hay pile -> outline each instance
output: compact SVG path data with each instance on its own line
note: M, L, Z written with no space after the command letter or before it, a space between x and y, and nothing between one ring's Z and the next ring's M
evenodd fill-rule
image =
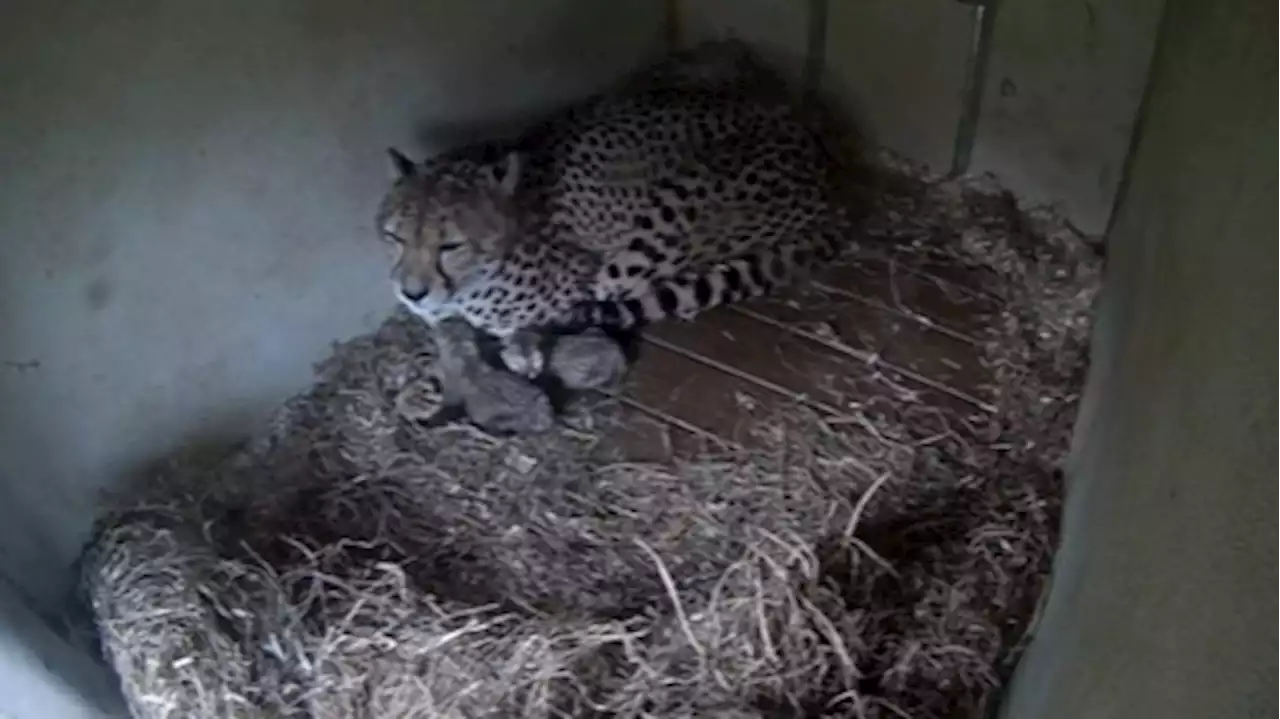
M433 357L425 328L404 316L337 348L310 391L290 401L261 435L220 463L183 462L113 503L86 557L84 579L107 654L138 717L824 716L881 717L977 716L988 709L1021 649L1047 578L1063 490L1057 467L1066 450L1086 357L1088 314L1101 263L1084 242L1048 214L1027 214L976 181L938 182L900 163L878 178L879 202L865 223L876 252L892 251L899 266L966 276L1001 303L982 336L997 412L964 414L911 397L863 417L867 433L840 431L798 406L772 419L752 451L709 447L698 458L659 465L626 463L601 436L644 418L606 398L590 408L591 426L531 439L497 440L463 428L421 429L401 417Z

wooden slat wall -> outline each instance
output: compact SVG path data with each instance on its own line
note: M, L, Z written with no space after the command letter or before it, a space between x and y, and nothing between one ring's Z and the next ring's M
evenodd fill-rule
M1115 0L1108 2L1059 3L1052 0L1022 0L997 4L990 0L670 0L676 43L686 46L705 39L737 36L751 43L800 87L819 86L870 140L944 173L957 161L957 147L972 147L972 154L959 152L961 169L995 173L1011 189L1033 201L1058 203L1085 232L1102 232L1122 174L1164 0ZM979 3L994 21L985 41L990 62L975 69L971 61L977 55ZM979 110L971 124L961 119L969 103Z
M1123 0L1072 2L1053 0L1020 0L1002 4L996 17L981 119L975 139L973 169L997 173L1010 186L1030 200L1060 202L1068 215L1086 232L1101 233L1105 228L1120 183L1150 64L1165 0Z
M950 0L676 0L679 43L685 46L709 39L738 37L752 44L800 88L818 87L873 143L884 145L944 172L949 166L960 112L971 35L973 8Z

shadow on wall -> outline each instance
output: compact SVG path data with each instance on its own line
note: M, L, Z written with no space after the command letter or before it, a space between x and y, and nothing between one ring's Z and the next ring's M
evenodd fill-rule
M301 385L331 340L371 327L393 305L369 219L386 182L383 147L418 143L418 156L483 132L504 131L603 85L657 54L662 42L662 7L644 0L605 4L574 0L528 3L488 0L469 4L380 3L357 14L338 1L222 10L142 2L126 14L92 5L25 4L15 9L0 36L0 72L10 108L0 120L0 235L16 239L0 248L0 301L9 317L0 332L16 366L0 375L1 465L11 505L33 525L5 545L4 567L38 595L57 591L48 568L70 560L93 513L93 494L153 458L225 424L239 429Z
M114 673L82 642L64 632L57 632L50 626L66 626L60 619L51 625L38 609L20 595L20 589L6 580L0 583L0 715L17 719L29 717L78 717L125 716L127 712L116 685Z
M49 597L32 593L21 577L0 573L0 716L32 717L43 716L100 716L102 711L122 716L127 712L118 693L116 676L103 656L91 608L81 593L78 582L81 556L77 556L69 568L52 566L66 575L60 596ZM208 465L226 456L244 441L244 423L233 415L212 424L182 443L179 449L125 472L118 483L122 490L134 482L152 481L176 463ZM30 543L35 551L51 546L48 539L57 529L41 527L21 516L8 519Z
M5 87L5 111L0 117L0 250L0 346L5 348L0 378L0 576L20 590L19 605L52 614L71 584L68 568L87 537L101 491L149 470L179 448L222 448L305 383L332 341L372 328L394 305L386 281L387 265L370 223L387 180L384 147L404 144L418 156L474 136L478 124L503 130L596 89L659 53L663 40L663 6L651 0L435 3L389 0L353 9L339 0L300 3L178 4L146 0L121 8L90 3L12 3L0 28L0 86ZM61 672L65 654L22 636L14 646L30 643L41 661Z

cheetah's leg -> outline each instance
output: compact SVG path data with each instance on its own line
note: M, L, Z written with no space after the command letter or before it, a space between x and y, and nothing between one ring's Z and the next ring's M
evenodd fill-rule
M546 358L541 348L542 336L537 332L530 329L520 329L502 340L500 356L503 363L511 372L529 378L534 378L542 374L545 368Z

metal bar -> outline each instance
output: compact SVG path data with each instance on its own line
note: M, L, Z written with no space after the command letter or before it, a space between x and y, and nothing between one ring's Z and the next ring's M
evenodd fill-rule
M973 22L970 48L966 62L965 81L962 99L962 111L957 126L950 174L955 177L967 171L971 162L980 115L995 25L997 0L957 0L963 4L973 6Z
M811 109L817 102L825 68L826 45L828 14L828 0L809 0L808 5L806 52L803 74L803 100L805 105Z

